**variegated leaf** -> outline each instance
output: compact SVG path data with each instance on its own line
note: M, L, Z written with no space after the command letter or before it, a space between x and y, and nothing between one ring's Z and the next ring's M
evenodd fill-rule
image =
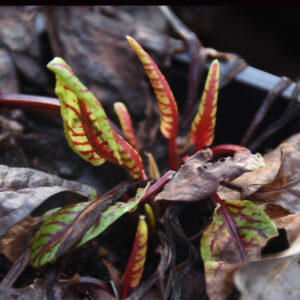
M57 82L55 91L60 100L61 106L61 113L64 123L66 137L72 149L83 158L95 165L99 165L103 163L105 159L118 164L123 165L118 150L117 142L115 141L113 131L110 126L109 121L101 104L96 98L79 80L74 74L71 68L63 59L56 57L46 66L55 73Z
M90 197L90 201L79 203L59 210L45 220L41 227L37 232L34 237L31 254L31 266L38 267L54 261L58 258L60 249L62 245L62 241L68 239L67 235L74 226L75 222L79 220L87 209L91 211L98 209L100 204L104 203L103 199L95 199L95 193ZM137 205L149 187L150 183L145 188L140 190L135 197L126 203L121 202L117 202L111 205L101 213L81 236L79 241L75 247L76 248L82 245L102 233L103 231L120 217ZM110 194L107 198L112 197ZM93 211L89 214L92 215Z
M135 135L130 115L124 103L120 102L115 102L114 105L114 109L117 116L123 132L125 136L130 143L133 147L135 149L138 151L138 146Z
M250 260L255 260L260 258L262 248L265 246L269 239L278 235L275 224L269 218L264 211L251 202L246 200L242 201L223 201L218 198L212 223L206 228L202 236L200 249L205 268L205 274L207 285L207 292L211 299L227 298L225 290L230 294L229 284L230 280L227 278L232 270Z
M132 250L130 256L123 278L124 278L124 287L122 296L122 300L126 298L130 289L136 287L139 283L142 276L143 271L146 258L147 249L148 235L148 229L147 224L145 220L145 216L140 216L136 235Z
M134 179L144 180L148 179L145 173L142 160L138 152L128 143L118 134L114 131L113 130L114 137L117 143L118 150L121 158L122 163L122 167L126 168Z
M148 183L145 188L138 190L137 195L125 203L123 202L116 202L105 211L102 214L93 225L85 234L80 242L76 247L80 246L99 235L109 226L113 223L119 218L127 212L134 208L141 200L147 191L149 187L150 183Z
M160 111L161 119L160 129L163 135L167 138L176 138L177 134L178 118L178 113L177 104L175 100L172 92L165 78L155 63L149 55L139 44L136 40L129 36L126 37L130 45L137 55L142 63L145 70L147 74L156 96L158 103Z
M203 149L203 148L211 145L213 141L216 121L217 103L218 96L219 78L219 69L220 69L218 60L214 60L210 66L206 81L199 108L192 125L191 130L192 140L195 145L195 152Z
M146 179L141 158L137 152L120 136L111 128L109 121L101 104L95 97L75 76L72 70L63 59L56 57L48 64L48 68L56 74L56 92L60 100L61 106L61 113L64 123L64 129L66 138L71 148L83 158L96 166L100 165L107 160L115 164L122 166L127 169L133 178L142 180Z
M72 205L66 208L63 208L57 211L51 216L44 221L41 227L34 236L34 240L32 245L31 256L31 262L30 262L33 267L39 267L55 260L56 259L58 250L61 244L60 238L72 224L75 219L90 203L90 201Z

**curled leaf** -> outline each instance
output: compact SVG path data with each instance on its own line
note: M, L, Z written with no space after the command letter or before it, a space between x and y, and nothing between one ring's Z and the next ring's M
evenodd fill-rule
M219 78L220 69L218 60L215 59L211 64L208 73L206 81L199 108L191 127L191 134L192 140L195 145L195 151L203 150L203 148L211 145L213 141L216 121L217 103L218 98Z
M64 123L65 135L72 149L86 160L96 165L102 164L104 160L99 158L103 157L108 160L117 161L120 165L122 164L116 141L115 141L109 121L101 104L96 98L79 80L74 74L70 66L62 58L56 57L46 66L56 74L56 87L55 91L59 98L61 105L61 113Z
M133 147L135 149L138 151L138 146L134 132L134 131L130 115L124 103L120 102L115 102L114 105L114 109L119 121L123 132L125 136L130 143Z
M253 155L250 151L242 151L235 154L233 158L229 157L223 160L213 163L208 162L212 157L212 152L209 148L198 152L185 161L186 162L179 170L171 181L165 185L163 191L156 196L155 200L182 201L197 201L203 199L216 192L219 184L222 181L228 182L238 177L244 173L254 170L264 165L264 160L260 154Z
M56 176L28 168L11 168L0 164L0 212L1 216L0 221L0 238L2 238L12 227L15 224L26 218L31 212L50 197L63 192L75 193L85 197L89 197L93 190L90 186L75 182L62 179Z
M120 136L111 128L110 123L101 104L95 97L77 78L68 64L63 59L56 57L46 66L56 74L56 92L60 100L61 106L61 113L64 123L64 128L65 136L71 148L84 159L96 166L103 164L107 160L117 165L125 167L133 178L142 180L146 178L143 167L142 161L138 153Z
M139 58L142 63L145 70L155 93L158 102L161 118L160 129L163 135L168 139L172 138L176 138L177 133L178 119L178 113L177 104L174 97L172 92L165 78L155 63L149 55L139 44L136 40L129 36L126 37L130 45Z
M145 220L145 216L140 216L137 230L136 235L133 246L127 266L124 275L124 287L122 297L123 300L128 296L129 289L138 286L143 273L144 265L146 258L147 249L148 233L148 229L147 224Z
M117 143L118 149L122 162L122 166L128 170L130 174L134 179L144 180L148 179L145 173L142 160L138 152L128 143L119 135L114 131L114 137Z
M160 174L159 169L154 158L152 154L148 152L144 152L144 153L148 159L148 173L150 178L153 179L157 180L161 177Z

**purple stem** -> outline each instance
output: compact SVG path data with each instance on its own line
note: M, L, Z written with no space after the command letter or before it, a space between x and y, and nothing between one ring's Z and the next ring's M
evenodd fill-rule
M245 251L240 237L238 232L237 231L236 226L232 219L230 214L223 200L216 193L210 196L212 200L213 200L216 205L216 203L220 204L220 210L223 215L228 228L231 235L234 237L235 243L239 251L241 260L245 263L247 262L246 261L247 255Z

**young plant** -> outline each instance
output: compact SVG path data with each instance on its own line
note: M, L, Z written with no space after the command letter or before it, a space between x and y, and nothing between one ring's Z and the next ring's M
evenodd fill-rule
M147 52L140 46L138 42L131 37L127 35L127 39L130 45L141 61L149 79L157 99L159 107L161 119L160 126L161 133L168 139L169 160L171 169L177 171L180 165L180 160L177 154L177 149L176 140L178 129L178 113L177 104L174 97L172 92L165 78L155 63Z
M101 104L89 90L80 82L66 62L60 58L54 58L47 66L56 76L56 86L55 91L59 98L60 110L64 125L65 136L72 150L85 160L96 166L103 164L106 160L126 169L134 179L147 180L135 137L131 120L125 105L119 102L113 105L128 143L114 130ZM94 197L87 201L57 210L46 219L35 235L31 251L31 266L38 267L54 262L64 254L96 237L120 217L131 210L157 192L173 177L175 171L169 171L152 185L148 182L145 188L137 192L135 197L125 202L120 202L111 195L103 202L102 198ZM236 260L241 263L258 256L261 249L269 239L277 234L275 225L262 210L249 201L236 202L223 200L215 193L209 193L215 204L213 222L205 229L201 242L200 251L205 264L206 276L213 276L226 265L222 257L225 248L234 246ZM169 158L171 169L177 171L182 161L177 153L178 112L177 105L172 92L166 80L152 59L140 45L132 38L127 36L128 42L143 64L157 99L161 117L160 130L168 140ZM199 108L191 127L190 134L196 153L213 143L216 119L220 67L218 61L214 60L210 66ZM146 256L148 235L148 229L145 220L141 216L133 248L124 276L125 282L122 299L127 297L129 289L138 285L142 274ZM247 150L239 145L219 145L212 148L213 156ZM155 232L155 218L151 207L146 203L145 208L151 230ZM243 166L246 171L251 171L263 165L263 161L259 156L253 165L249 159L247 166ZM154 159L149 154L151 177L158 178L159 172ZM56 110L59 104L50 101L41 104L41 108Z
M114 108L115 112L117 115L122 131L129 142L132 146L132 147L138 151L139 148L136 139L131 119L130 115L127 109L125 104L121 102L117 102L115 103L114 104Z
M145 220L145 216L139 216L139 221L136 234L135 239L128 263L125 272L123 276L124 280L124 286L122 295L121 299L125 299L128 295L130 288L136 287L139 283L142 276L143 271L146 258L147 251L148 233L148 229L147 224Z
M210 146L213 142L215 129L216 119L217 106L218 94L219 78L220 68L218 60L214 60L211 64L208 73L204 89L198 111L194 120L192 124L191 130L191 134L192 140L195 145L195 152L199 151L206 147Z
M65 136L71 148L75 152L87 161L96 166L103 164L106 160L127 169L132 177L136 179L145 180L146 178L141 158L135 149L122 138L110 125L110 123L101 104L95 97L77 78L70 67L62 58L54 58L47 66L50 70L56 74L56 86L55 91L60 101L61 107L61 115L63 119Z

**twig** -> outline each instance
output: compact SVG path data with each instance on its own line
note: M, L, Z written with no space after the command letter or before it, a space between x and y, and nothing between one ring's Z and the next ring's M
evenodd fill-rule
M292 81L286 77L282 77L280 81L270 90L267 96L262 103L252 122L247 131L244 137L241 142L241 146L246 146L252 138L258 127L261 123L263 119L266 115L271 106L279 95L292 83Z

